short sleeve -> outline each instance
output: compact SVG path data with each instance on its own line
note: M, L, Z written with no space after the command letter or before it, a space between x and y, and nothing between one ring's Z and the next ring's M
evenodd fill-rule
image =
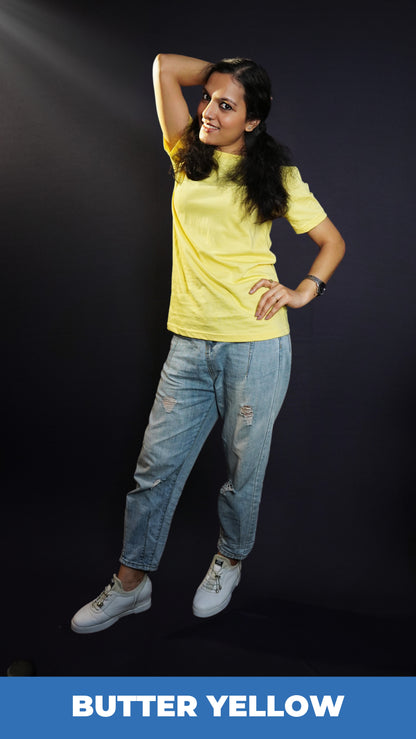
M178 140L173 147L170 147L169 144L165 138L163 138L163 147L171 159L174 157L180 147L182 139Z
M164 137L163 140L163 147L171 159L173 164L175 164L174 163L173 159L178 152L182 145L182 136L174 145L173 147L170 147L168 142ZM192 121L193 120L191 116L189 116L188 125L190 125Z
M309 188L308 184L302 181L298 168L292 167L285 167L283 175L285 186L289 196L288 208L285 217L297 234L306 233L323 221L326 217L326 213Z

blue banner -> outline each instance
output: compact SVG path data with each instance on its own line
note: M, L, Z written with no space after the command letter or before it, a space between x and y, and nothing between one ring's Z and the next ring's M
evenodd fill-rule
M267 738L344 739L375 736L379 739L396 736L405 739L416 735L415 706L416 678L410 677L250 677L193 677L183 678L161 677L105 677L78 677L65 678L10 677L1 679L1 727L4 736L17 739L36 734L45 739L79 739L95 737L156 739L163 737L186 739L227 738L238 733L239 739Z

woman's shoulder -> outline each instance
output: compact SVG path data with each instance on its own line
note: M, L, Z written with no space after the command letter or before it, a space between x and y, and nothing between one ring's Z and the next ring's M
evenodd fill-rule
M293 165L282 166L282 182L290 198L304 195L309 192L309 187L308 183L304 181L298 167Z
M183 145L183 141L186 131L193 122L193 117L189 116L186 128L183 132L181 137L173 143L173 145L169 143L165 137L163 139L163 148L171 158L176 155Z
M298 167L293 165L282 165L281 170L283 179L289 184L296 185L296 183L303 182Z

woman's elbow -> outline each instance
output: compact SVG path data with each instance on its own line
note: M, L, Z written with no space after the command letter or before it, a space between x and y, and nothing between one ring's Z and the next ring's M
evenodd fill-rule
M155 74L159 74L160 72L161 66L162 64L163 54L158 53L154 59L153 64L153 73Z
M346 251L346 246L345 241L341 235L340 237L337 246L339 258L340 263L341 262L345 255Z
M158 53L155 58L153 62L153 73L159 75L168 70L169 66L169 62L170 54L162 53Z

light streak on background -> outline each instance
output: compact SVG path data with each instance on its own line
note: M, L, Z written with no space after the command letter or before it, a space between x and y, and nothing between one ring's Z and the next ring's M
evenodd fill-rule
M91 26L86 29L81 23L60 9L54 10L40 3L23 2L23 0L0 0L0 41L1 77L8 77L9 83L17 82L21 85L25 84L17 63L28 65L32 72L36 69L39 75L52 74L59 79L61 84L74 87L78 93L82 93L91 101L106 108L109 113L131 122L137 118L137 92L122 81L126 71L121 69L119 78L115 81L114 76L117 59L127 56L125 42L117 48L117 41L113 36L110 48L103 48L103 38L94 34ZM32 80L28 74L25 91L29 96L33 96ZM111 63L113 78L108 77L108 62L115 59L116 64ZM106 68L104 73L98 68L97 63Z
M157 207L157 192L151 189L155 178L154 152L161 150L151 87L151 67L153 52L149 52L135 40L136 27L127 39L116 25L108 27L81 10L79 15L69 9L18 0L0 0L0 210L0 240L11 303L21 319L21 330L30 334L35 318L40 327L72 325L78 304L96 296L100 311L118 285L129 285L132 297L137 279L136 269L140 269L149 252L138 249L139 235ZM62 295L72 308L62 316ZM165 154L160 154L166 175Z
M151 87L151 52L147 63L146 53L135 38L126 39L116 27L100 26L99 18L58 6L15 0L0 0L0 192L2 209L32 210L41 198L48 200L50 208L68 211L72 208L83 211L85 218L91 218L94 210L101 213L119 204L122 210L137 208L143 185L137 158L149 149L149 137L158 138Z

